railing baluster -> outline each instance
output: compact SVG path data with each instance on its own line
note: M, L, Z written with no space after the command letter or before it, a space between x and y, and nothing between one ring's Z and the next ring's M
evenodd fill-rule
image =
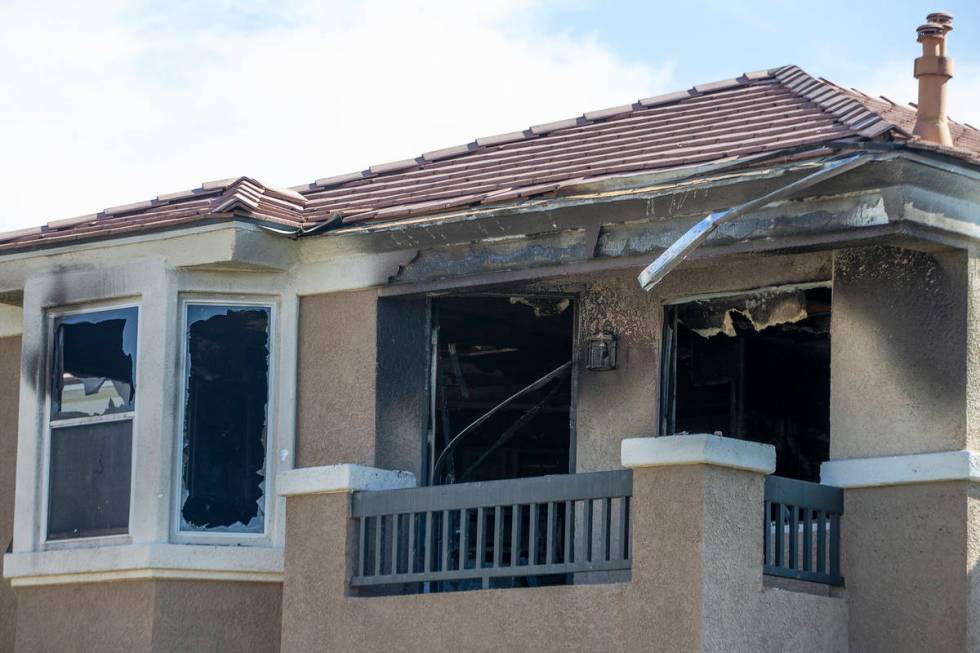
M535 565L537 560L537 542L538 520L538 504L533 503L529 505L529 533L528 556L528 565Z
M619 499L619 516L618 533L619 543L618 550L622 560L628 559L626 552L626 547L628 511L627 499L623 497Z
M477 509L477 522L475 554L475 559L474 563L477 570L483 567L485 556L485 509L481 507Z
M574 501L565 501L564 532L563 552L562 563L569 564L574 561L574 536Z
M632 543L631 542L631 496L624 496L623 499L625 506L625 516L626 522L624 548L624 560L631 560Z
M602 560L609 561L611 558L610 542L611 538L611 499L607 497L602 500Z
M497 569L501 564L501 557L503 545L502 518L503 507L498 505L494 507L494 520L493 549L492 566Z
M468 556L468 544L467 540L468 518L468 509L461 509L459 512L460 520L460 524L459 528L460 532L459 541L460 541L459 558L459 563L458 570L461 571L466 569L466 563Z
M432 527L434 515L433 511L427 511L424 515L425 520L424 537L424 541L421 547L424 555L423 572L430 573L432 568L433 546L432 547L433 536Z
M764 528L763 563L765 565L771 564L772 554L772 536L770 528L772 517L772 503L767 500L764 503L764 520L763 524Z
M817 562L816 569L817 573L823 574L827 572L826 557L826 526L827 516L825 512L819 510L815 512L815 517L817 521Z
M554 560L554 555L555 543L554 539L556 524L556 506L555 502L548 502L547 515L547 532L545 540L546 546L546 564L553 564Z
M788 507L790 512L789 535L789 551L788 564L791 569L798 569L798 552L799 548L798 537L799 524L798 519L798 506L794 505Z
M833 576L840 576L840 515L833 513L830 516L830 574Z
M416 513L408 513L408 537L406 555L406 573L415 573L415 564L416 550L415 545L416 517Z
M398 574L399 540L399 514L392 514L391 548L391 574Z
M784 507L782 503L775 503L776 507L776 514L774 536L773 565L777 567L783 566L784 556L784 540L783 536L784 530Z
M359 520L358 563L358 575L363 576L365 575L365 571L367 551L367 518L362 516Z
M441 514L441 530L442 534L441 545L441 565L440 570L444 572L449 571L449 557L450 545L449 543L451 514L449 510L443 510Z
M588 498L585 502L586 514L585 532L586 544L586 549L585 556L587 562L592 562L593 558L593 542L594 538L593 519L593 500Z
M803 559L802 568L806 571L810 571L812 567L812 548L813 532L812 525L812 510L808 508L803 508Z
M521 527L522 523L521 516L521 506L515 503L512 507L512 520L511 543L511 567L517 567L520 563L521 535Z
M374 575L379 576L383 575L382 560L382 534L385 515L382 514L375 517L375 548Z

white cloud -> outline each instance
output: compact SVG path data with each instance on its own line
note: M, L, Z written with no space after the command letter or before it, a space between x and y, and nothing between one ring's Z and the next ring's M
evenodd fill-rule
M0 57L5 69L0 79L0 170L5 200L0 212L0 229L42 223L193 186L205 180L247 174L280 185L293 185L442 147L670 90L672 64L640 65L624 61L596 37L576 38L539 27L545 6L533 0L397 2L238 1L149 3L121 0L80 3L16 0L0 4Z

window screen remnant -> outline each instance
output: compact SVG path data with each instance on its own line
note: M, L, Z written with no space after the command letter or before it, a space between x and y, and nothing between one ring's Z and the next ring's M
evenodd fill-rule
M182 459L181 531L260 533L264 531L264 505L270 328L270 308L262 306L222 306L211 304L188 304L187 309L187 348L185 376L186 387Z
M661 433L715 433L774 445L777 452L777 475L809 481L819 481L819 464L829 459L830 337L831 291L828 287L765 292L717 299L704 299L666 308Z
M55 322L51 414L53 420L101 415L133 411L135 399L136 340L138 310L135 306L59 317Z
M48 540L102 536L127 533L130 504L132 420L121 420L71 426L53 429L51 435L47 535Z

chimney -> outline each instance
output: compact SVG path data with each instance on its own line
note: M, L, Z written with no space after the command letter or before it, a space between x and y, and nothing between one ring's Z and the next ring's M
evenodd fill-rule
M924 141L951 147L952 141L947 120L946 83L952 77L953 67L952 59L946 56L946 35L952 28L952 15L942 12L934 12L927 15L927 22L917 28L918 42L922 44L923 50L922 56L915 60L914 75L918 81L918 96L917 117L913 133Z

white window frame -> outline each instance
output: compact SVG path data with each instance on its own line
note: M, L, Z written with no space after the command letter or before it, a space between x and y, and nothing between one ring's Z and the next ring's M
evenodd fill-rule
M229 294L225 295L181 293L178 304L179 316L179 344L177 416L173 449L173 481L171 489L172 501L170 538L172 543L271 546L274 538L273 526L276 520L272 519L276 498L273 488L274 466L278 440L278 381L280 322L279 298L265 294ZM181 513L183 494L183 446L187 391L188 357L188 309L190 305L261 307L269 309L269 353L267 391L263 502L263 531L254 533L245 532L195 531L181 529L182 518Z
M39 522L40 528L40 546L42 550L52 550L125 544L132 542L132 528L137 500L135 496L137 451L136 442L136 417L140 395L135 396L133 410L122 413L55 420L53 427L51 416L54 370L55 324L59 318L125 308L137 308L136 341L136 377L140 363L140 340L142 336L143 312L141 308L141 302L129 299L89 303L80 306L52 308L45 312L46 331L44 365L44 398L42 404L43 417ZM131 423L131 443L129 511L126 533L48 540L49 495L50 491L50 461L52 432L53 428L122 421L127 420Z

